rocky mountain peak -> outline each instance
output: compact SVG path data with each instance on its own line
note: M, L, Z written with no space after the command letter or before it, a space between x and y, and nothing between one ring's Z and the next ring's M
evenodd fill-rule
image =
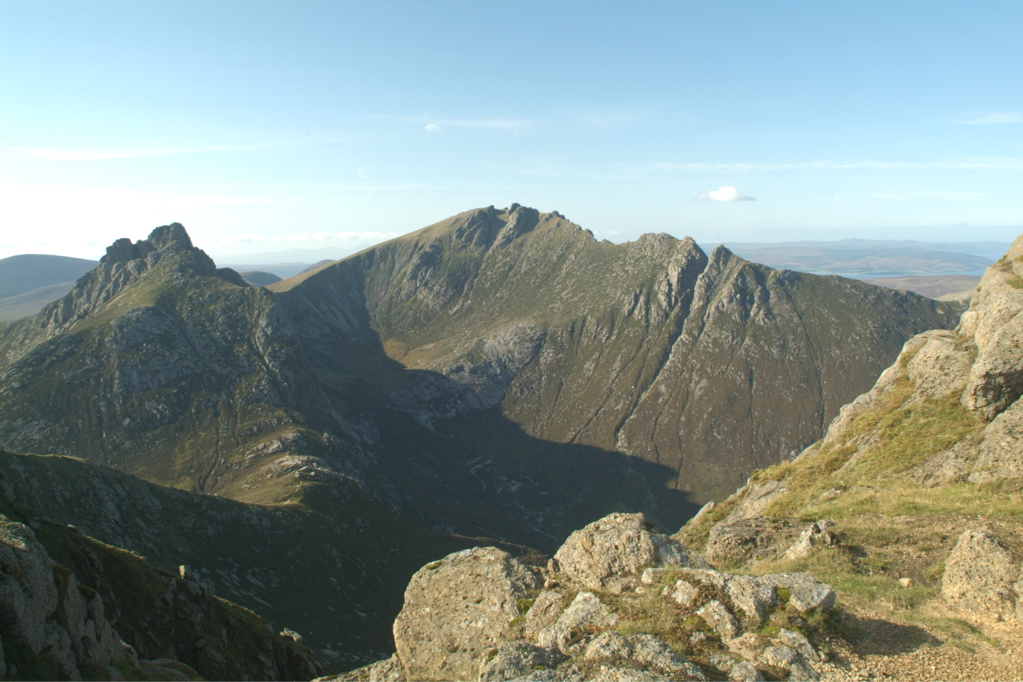
M98 312L130 290L137 295L122 302L123 312L137 305L139 301L154 301L170 290L185 291L194 277L216 277L241 288L249 286L240 275L231 269L217 268L213 260L201 249L194 247L186 230L179 222L154 228L147 239L133 242L126 238L118 239L108 247L98 266L81 277L65 297L47 305L35 318L26 319L16 332L13 340L1 351L9 361L21 356L40 343L69 330L91 314ZM167 275L156 278L148 277L155 270Z
M100 263L127 262L134 260L144 258L150 253L158 251L188 251L194 247L184 227L179 223L172 223L154 229L146 240L140 240L133 243L127 238L117 239L111 246L107 247L106 254L102 259Z
M724 263L734 256L733 252L722 244L715 247L714 248L709 255L710 264L715 265L720 265Z

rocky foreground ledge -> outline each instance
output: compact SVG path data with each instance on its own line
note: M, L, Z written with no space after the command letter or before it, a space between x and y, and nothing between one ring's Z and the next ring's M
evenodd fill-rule
M837 598L833 589L806 573L747 576L714 571L701 557L670 537L654 532L642 514L613 514L573 533L545 567L531 566L496 548L475 548L454 553L417 571L406 589L404 607L394 622L395 656L326 680L708 680L819 679L817 666L827 659L833 638L826 623Z

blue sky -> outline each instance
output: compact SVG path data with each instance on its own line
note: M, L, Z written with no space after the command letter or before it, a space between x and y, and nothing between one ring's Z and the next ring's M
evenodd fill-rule
M498 2L207 2L0 1L0 257L29 252L98 257L116 237L142 238L156 225L178 220L213 257L294 248L336 248L338 255L421 227L469 208L515 202L563 214L603 238L620 242L650 231L692 236L701 243L861 237L933 240L1008 240L1023 230L1023 2Z

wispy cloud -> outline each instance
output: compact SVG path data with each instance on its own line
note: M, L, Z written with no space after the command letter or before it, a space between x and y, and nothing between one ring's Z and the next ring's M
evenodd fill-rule
M548 121L536 119L506 118L448 118L425 114L415 117L387 116L383 118L421 125L427 132L437 133L447 129L485 129L501 131L516 132L548 124Z
M642 112L629 110L610 110L592 111L570 110L560 110L556 112L574 123L592 129L603 129L635 122L646 118L646 114Z
M154 149L71 149L20 147L9 147L9 151L15 159L72 162L82 162L125 159L133 159L166 156L213 153L261 150L293 146L305 143L277 143L271 144Z
M918 162L906 161L887 161L865 160L848 162L825 160L774 163L752 162L709 163L701 162L659 162L651 165L649 170L658 171L714 172L781 171L802 170L850 170L867 169L890 170L1023 170L1023 158L1007 157L980 157Z
M1010 112L993 112L958 121L961 125L989 125L1012 124L1023 123L1023 113L1015 110Z
M871 198L891 201L908 202L914 202L924 200L959 201L974 201L982 199L989 195L985 192L941 191L915 191L899 193L884 192L868 193Z
M427 131L438 132L446 128L467 128L501 130L515 132L543 124L543 121L528 119L436 119L427 121L424 127Z
M573 177L600 180L620 180L625 181L652 180L671 181L672 174L723 174L727 175L762 172L829 171L839 172L872 170L890 172L933 171L1019 171L1023 170L1023 157L964 157L930 161L881 161L868 159L856 161L817 160L793 162L695 162L615 163L580 164L558 157L528 157L513 161L504 161L493 169L524 176L545 177Z
M755 198L741 194L735 186L723 186L716 190L713 190L695 197L693 201L704 201L706 200L720 202L755 201Z

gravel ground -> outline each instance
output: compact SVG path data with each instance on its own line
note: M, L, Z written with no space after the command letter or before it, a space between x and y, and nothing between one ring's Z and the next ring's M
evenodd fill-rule
M823 680L840 682L875 680L971 682L989 680L1023 680L1023 627L1004 625L989 627L986 635L972 634L953 640L919 625L904 625L860 613L857 626L865 635L858 639L856 647L838 645L831 661L816 666Z

